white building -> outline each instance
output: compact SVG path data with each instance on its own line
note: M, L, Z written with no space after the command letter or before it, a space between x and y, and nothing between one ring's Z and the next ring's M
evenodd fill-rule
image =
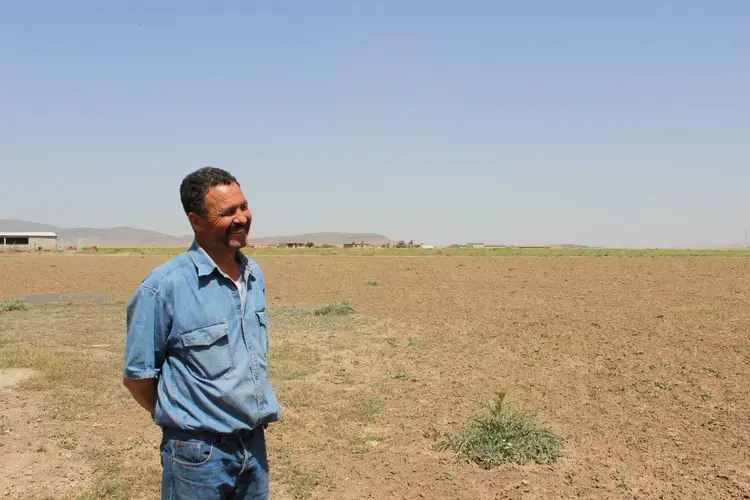
M57 234L53 232L4 232L0 231L0 250L13 251L57 250Z

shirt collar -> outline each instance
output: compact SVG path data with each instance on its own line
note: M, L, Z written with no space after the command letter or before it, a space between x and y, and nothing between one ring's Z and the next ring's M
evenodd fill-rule
M199 277L208 276L216 270L221 271L205 250L194 240L188 250L188 254L197 269ZM249 264L249 259L241 251L236 251L236 257L241 266L241 272L247 281L248 275L254 275L254 267Z

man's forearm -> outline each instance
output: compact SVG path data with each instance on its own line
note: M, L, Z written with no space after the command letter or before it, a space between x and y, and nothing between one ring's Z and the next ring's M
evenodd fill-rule
M157 380L153 378L149 379L128 379L124 378L123 383L129 391L134 399L153 416L156 402Z

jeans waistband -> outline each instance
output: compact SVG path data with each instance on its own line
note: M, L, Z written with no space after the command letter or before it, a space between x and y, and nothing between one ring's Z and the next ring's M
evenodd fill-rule
M164 438L182 440L196 439L204 441L218 442L235 441L239 439L252 439L260 427L250 430L243 430L230 433L219 433L211 431L201 430L190 430L165 427L162 429Z

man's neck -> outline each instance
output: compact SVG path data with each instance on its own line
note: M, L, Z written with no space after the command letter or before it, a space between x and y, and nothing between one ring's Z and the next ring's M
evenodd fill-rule
M236 258L236 250L218 249L216 248L198 241L198 243L211 258L219 269L235 281L239 280L241 271L239 263Z

